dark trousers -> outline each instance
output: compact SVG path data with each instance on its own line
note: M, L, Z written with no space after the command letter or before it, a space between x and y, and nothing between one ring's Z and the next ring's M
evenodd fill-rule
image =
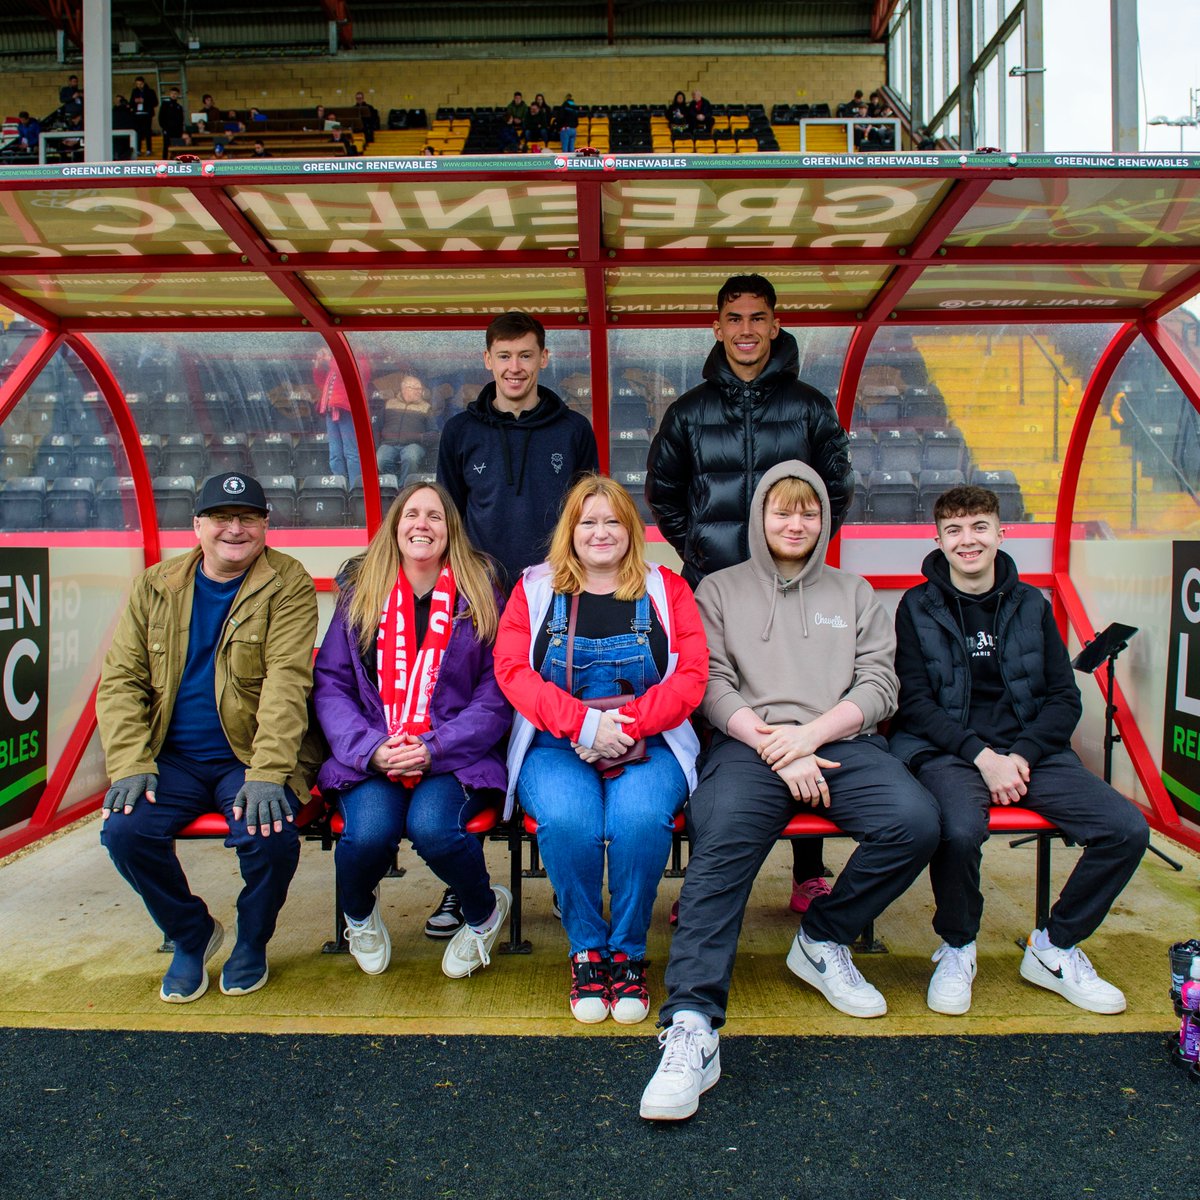
M745 907L755 878L769 851L798 807L784 782L745 744L717 734L687 809L691 850L666 977L668 994L659 1017L668 1024L675 1012L683 1009L705 1013L716 1028L724 1023L728 994ZM825 771L832 803L825 813L859 843L828 896L815 899L802 921L806 933L811 939L848 944L914 881L939 844L938 806L887 749L885 738L874 735L827 744L820 753L842 765Z
M1028 792L1021 804L1053 822L1071 840L1085 849L1050 914L1046 933L1054 945L1067 949L1093 934L1136 869L1148 844L1147 822L1136 806L1086 769L1072 750L1047 756L1032 767ZM942 812L942 839L929 867L936 907L933 924L936 933L951 946L961 947L976 939L983 910L980 867L990 805L988 789L977 768L954 755L939 754L919 765L916 776L936 799Z
M119 872L141 896L149 912L166 937L187 953L202 952L211 932L211 919L204 901L193 894L174 849L174 835L202 813L221 811L229 823L229 834L224 844L237 852L244 886L237 900L238 938L257 949L264 949L273 933L299 859L299 835L294 825L285 822L281 833L249 835L244 820L233 819L233 800L245 780L246 767L236 759L205 762L162 754L158 759L158 783L155 804L141 798L130 814L114 812L103 824L100 838ZM290 789L287 796L295 813L300 807Z

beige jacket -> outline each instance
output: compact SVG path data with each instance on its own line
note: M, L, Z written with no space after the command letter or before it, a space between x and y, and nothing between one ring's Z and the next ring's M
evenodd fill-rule
M216 648L214 680L218 715L233 753L248 767L246 779L287 785L304 801L323 755L319 730L309 731L308 697L312 686L312 655L317 626L317 607L314 583L299 561L267 547L245 575ZM114 780L141 773L157 773L156 758L166 737L187 654L195 575L202 554L199 546L189 554L148 568L138 577L105 659L96 700L98 724L109 776Z

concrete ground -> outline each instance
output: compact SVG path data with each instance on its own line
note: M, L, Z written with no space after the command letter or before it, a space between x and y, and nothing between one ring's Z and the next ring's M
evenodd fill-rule
M156 951L162 939L138 899L115 871L98 842L99 818L93 818L0 864L0 916L9 935L0 942L0 1026L287 1033L554 1034L568 1036L653 1035L653 1017L641 1026L581 1026L569 1015L566 942L551 909L551 887L545 879L525 880L524 936L532 942L531 955L495 954L491 966L470 979L451 981L440 972L442 947L422 935L424 919L440 899L442 886L406 845L399 855L406 876L383 881L382 898L393 945L392 965L382 976L365 976L350 957L321 954L333 924L333 855L308 842L270 950L271 980L262 991L242 998L224 997L215 986L193 1005L166 1005L156 995L168 959ZM1017 939L1027 934L1033 922L1034 847L1009 848L1007 839L992 839L983 859L986 906L973 1008L963 1018L933 1015L924 1003L936 939L930 928L931 900L925 876L882 916L875 929L890 953L855 957L860 969L888 997L888 1016L863 1022L840 1014L788 972L783 961L797 922L787 909L790 850L778 845L761 873L748 907L725 1033L732 1035L878 1035L1169 1031L1176 1023L1168 997L1167 946L1200 933L1200 858L1156 835L1154 840L1186 866L1179 874L1150 854L1087 950L1101 974L1125 990L1130 1007L1118 1017L1095 1017L1020 979ZM235 898L240 885L235 856L219 842L183 843L179 853L194 887L230 932L213 974L231 948ZM650 936L652 1005L659 1003L671 936L667 917L682 881L663 879ZM494 882L508 882L508 847L499 841L486 847ZM1054 845L1054 890L1058 890L1080 851ZM853 846L841 839L826 843L827 861L836 871Z

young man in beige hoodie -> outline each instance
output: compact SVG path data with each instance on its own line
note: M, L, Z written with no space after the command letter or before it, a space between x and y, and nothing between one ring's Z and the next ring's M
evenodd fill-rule
M817 471L795 459L768 470L755 492L749 522L750 561L710 574L695 592L710 648L710 678L701 710L716 732L687 811L692 850L666 976L668 995L661 1012L663 1060L641 1099L641 1116L650 1119L684 1119L697 1110L699 1098L721 1075L717 1031L723 1022L744 909L757 872L799 803L822 809L859 843L829 895L814 898L791 945L786 965L842 1012L859 1017L883 1016L886 1000L855 968L847 946L914 881L939 845L939 819L935 801L889 752L877 725L894 712L897 694L892 624L865 579L825 564L831 522L828 495Z

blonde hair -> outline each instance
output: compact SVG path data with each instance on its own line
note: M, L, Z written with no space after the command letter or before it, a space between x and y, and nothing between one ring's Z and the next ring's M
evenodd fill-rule
M797 476L788 476L779 480L771 486L765 498L764 509L769 505L773 505L785 511L814 506L821 509L820 497L808 481Z
M457 592L467 603L466 617L471 618L478 638L489 645L495 641L499 618L496 597L496 573L491 561L475 549L470 542L457 509L445 489L432 481L409 484L397 495L363 555L349 563L344 585L354 590L345 607L347 624L364 654L373 645L377 637L381 614L402 567L402 558L397 540L396 531L403 512L415 493L426 489L436 493L445 514L448 539L447 556L454 574Z
M629 546L618 568L618 582L614 597L619 600L639 600L646 591L646 572L644 526L632 497L619 483L605 475L587 474L572 487L564 499L561 514L551 538L548 560L552 573L552 588L557 593L572 595L583 592L588 572L579 559L574 547L574 533L587 500L596 497L607 500L617 518L628 534Z

